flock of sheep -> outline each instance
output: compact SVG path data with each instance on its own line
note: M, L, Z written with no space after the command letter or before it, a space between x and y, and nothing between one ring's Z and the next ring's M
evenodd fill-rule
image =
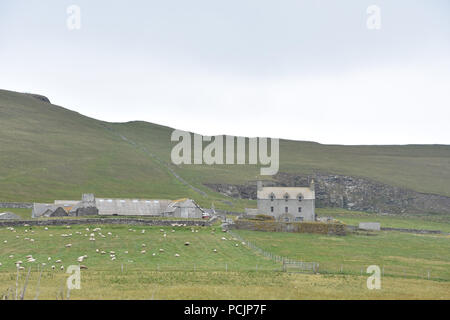
M61 245L67 250L72 249L72 243L66 240L71 239L74 235L88 237L91 242L95 243L97 238L118 237L111 232L102 233L102 228L98 227L91 229L87 227L83 232L77 230L74 234L69 232L58 235L67 241L61 241ZM58 269L65 270L62 259L59 258L55 259L49 256L44 262L39 262L42 267L49 265L52 270ZM110 261L115 261L117 258L116 252L112 250L107 251L96 248L94 253L104 256L109 256ZM23 230L26 236L22 238L25 241L35 242L34 238L32 238L35 232L30 226L25 224L26 229ZM14 261L14 253L8 256L13 262L18 270L25 270L24 261L20 260ZM87 265L81 264L88 258L88 254L84 254L75 259L81 269L88 269ZM25 262L29 264L37 263L37 259L31 254L25 256ZM140 254L147 254L147 245L142 242ZM48 231L48 237L54 237L54 234L50 232L48 227L44 227L44 231ZM160 229L163 239L167 238L167 233L164 229ZM17 230L13 227L9 227L6 229L16 234ZM232 240L236 241L238 239L222 237L221 241ZM199 229L191 228L191 233L198 233ZM129 227L128 232L137 232L137 230ZM185 241L183 246L189 246L191 245L189 241ZM172 227L182 227L184 225L172 224ZM163 248L161 248L157 251L161 254L165 252ZM177 251L173 256L178 257L182 255ZM215 247L212 252L217 254L218 250ZM145 234L146 230L142 229L140 234ZM8 240L3 240L4 244L8 244ZM129 253L126 249L123 253L126 255ZM151 256L156 256L157 252L153 252ZM66 229L70 230L71 226L65 226ZM238 247L240 245L236 242L234 246ZM210 233L215 233L214 227ZM171 233L177 232L172 228ZM128 260L129 263L133 262L132 260ZM2 266L2 262L0 262L0 267ZM19 240L20 236L16 235ZM242 244L246 244L243 241Z

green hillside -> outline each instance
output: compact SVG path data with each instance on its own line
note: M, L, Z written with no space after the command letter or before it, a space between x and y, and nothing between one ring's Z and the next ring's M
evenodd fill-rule
M173 129L145 122L109 123L89 118L72 111L42 101L26 94L0 90L0 201L52 201L56 199L79 199L83 192L92 192L101 197L173 198L186 197L194 198L204 205L209 205L214 201L217 207L225 206L221 200L231 201L235 209L250 204L243 200L233 200L208 190L202 183L241 183L258 178L259 169L255 166L227 166L183 165L179 167L170 164L170 151L174 144L169 140ZM409 188L416 191L450 196L450 145L366 146L351 146L323 145L317 143L281 140L280 145L280 171L305 174L317 171L366 177L384 183ZM201 189L207 195L203 195L194 189ZM173 172L180 176L182 180L176 177Z

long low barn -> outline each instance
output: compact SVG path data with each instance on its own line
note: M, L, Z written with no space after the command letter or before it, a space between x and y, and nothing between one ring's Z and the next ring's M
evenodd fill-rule
M141 215L150 216L160 216L167 211L168 206L172 202L169 200L142 200L120 199L101 199L96 199L96 205L99 211L99 215L112 215L137 216Z
M185 198L173 201L171 200L149 200L127 199L95 198L93 194L83 194L82 201L64 200L57 200L52 204L43 204L35 203L33 206L32 218L45 217L70 216L99 215L136 216L159 216L188 218L202 218L206 212L196 204L194 200Z

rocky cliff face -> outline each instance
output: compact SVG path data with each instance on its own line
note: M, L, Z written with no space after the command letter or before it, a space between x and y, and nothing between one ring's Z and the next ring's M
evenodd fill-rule
M317 173L312 175L300 175L284 173L279 173L274 177L274 181L264 181L264 186L308 186L311 178L314 178L316 189L316 207L332 207L371 212L390 213L450 213L450 197L421 193L406 189L383 184L364 178L340 175L334 175ZM256 180L243 185L211 184L206 185L215 191L235 198L252 199L256 199Z

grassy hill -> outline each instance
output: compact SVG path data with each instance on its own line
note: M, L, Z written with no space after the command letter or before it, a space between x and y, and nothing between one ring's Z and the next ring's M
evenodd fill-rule
M253 203L248 201L229 199L206 188L202 183L241 183L258 178L259 170L258 166L228 166L184 165L177 167L170 163L170 150L175 143L170 142L171 128L144 122L110 123L90 118L64 108L50 104L26 94L0 90L0 201L52 201L56 199L79 199L83 192L92 192L101 197L171 198L191 197L208 207L214 201L217 207L240 208ZM408 188L416 191L450 196L450 145L362 146L323 145L319 143L282 140L280 144L280 172L307 174L316 171L365 177L387 184ZM230 201L229 207L222 200ZM204 191L203 195L193 189ZM176 178L174 172L183 179Z

